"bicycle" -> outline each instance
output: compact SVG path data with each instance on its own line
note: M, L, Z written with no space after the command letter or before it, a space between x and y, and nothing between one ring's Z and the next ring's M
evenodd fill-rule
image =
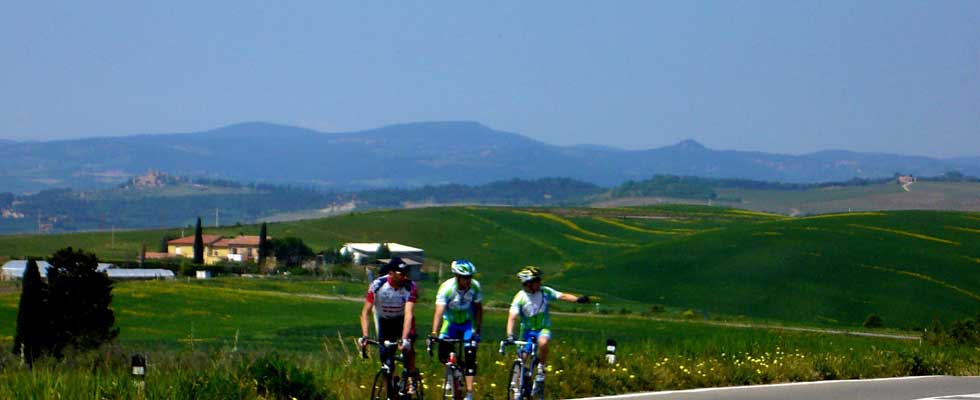
M535 383L535 372L537 371L540 361L537 355L537 338L534 336L530 336L527 341L516 340L512 341L504 340L500 342L499 353L505 355L505 347L509 345L517 345L516 357L512 364L511 371L507 385L507 400L519 400L544 399L543 381L539 384Z
M455 349L450 353L446 362L445 377L443 385L443 398L446 399L458 400L463 399L463 389L465 386L465 381L463 375L463 371L459 364L459 355L463 354L463 347L466 341L462 339L446 339L435 337L430 337L427 341L427 350L430 356L433 356L432 347L432 343L445 343L454 345Z
M401 341L392 342L387 340L382 343L371 339L366 339L365 344L387 348L386 357L381 360L381 366L374 379L370 400L423 400L423 384L420 377L414 377L415 392L410 394L407 386L408 378L408 371L404 367L400 376L392 374L395 368L395 362L404 362L404 357L396 352L397 348ZM362 350L362 358L367 359L366 345Z

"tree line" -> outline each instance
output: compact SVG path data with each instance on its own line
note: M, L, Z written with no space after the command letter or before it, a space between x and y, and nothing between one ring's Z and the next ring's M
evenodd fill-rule
M451 184L404 188L376 189L353 192L327 192L309 188L251 183L245 184L214 178L193 179L166 176L172 181L213 187L239 189L239 193L189 193L185 195L162 195L151 190L134 194L125 190L128 186L106 191L76 191L69 189L50 189L29 196L0 193L0 210L14 211L22 215L19 219L0 219L0 234L35 231L39 223L48 225L51 231L65 232L117 228L141 228L187 226L193 222L191 215L213 215L216 209L224 224L251 223L276 214L315 209L354 202L358 209L401 208L408 203L508 205L513 206L577 206L606 193L611 197L667 197L704 200L719 198L716 189L729 188L764 190L801 191L830 187L866 186L894 181L898 173L894 177L873 179L855 178L847 181L816 183L794 183L654 174L650 179L638 181L631 180L610 189L568 178L515 179L478 185ZM919 181L980 182L978 178L953 171L937 177L918 177Z
M359 209L400 208L406 202L431 202L441 204L461 203L515 205L568 205L581 203L586 197L604 191L602 187L565 178L546 178L534 180L517 179L474 186L453 184L415 188L368 190L348 193L320 191L308 188L262 184L240 184L229 181L202 178L192 181L196 184L217 187L243 189L241 193L191 193L179 196L155 194L153 190L136 193L119 188L105 191L77 191L69 189L50 189L31 195L16 195L9 193L0 193L0 209L16 211L24 215L22 219L0 219L0 234L37 230L38 222L50 224L52 231L66 232L85 230L104 230L112 228L139 228L187 226L193 223L192 215L213 215L218 209L220 221L225 224L250 223L275 214L323 208L354 201Z
M723 188L732 189L769 190L788 191L804 191L832 187L856 187L896 182L901 174L897 173L893 177L868 179L864 178L854 178L846 181L815 183L794 183L763 181L733 178L705 178L692 176L656 175L649 179L640 181L628 181L614 188L610 192L611 197L615 198L630 197L665 197L706 200L719 198L715 189ZM980 178L964 175L956 171L952 171L940 176L932 177L918 177L919 181L944 182L980 182Z

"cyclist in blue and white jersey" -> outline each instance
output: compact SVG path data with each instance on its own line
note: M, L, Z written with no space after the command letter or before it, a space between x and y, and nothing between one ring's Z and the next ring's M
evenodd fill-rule
M401 340L400 350L404 356L404 364L412 379L409 392L414 392L414 385L418 375L415 365L414 342L416 338L414 311L414 306L418 298L418 289L414 282L408 279L408 266L401 258L393 257L384 267L387 271L387 275L383 275L372 282L367 292L360 317L360 322L362 334L359 344L362 348L366 345L369 332L368 314L373 311L375 329L379 342ZM380 355L383 360L388 350L383 346L379 346Z
M476 272L476 268L470 261L463 259L452 261L451 268L454 276L440 285L436 297L436 303L431 336L443 339L461 339L465 341L464 348L463 366L467 390L466 400L472 400L473 392L473 383L476 372L476 358L477 344L480 340L483 310L481 285L473 277ZM440 362L445 363L453 347L449 344L440 343L439 350L439 356Z
M580 303L588 303L590 300L588 296L579 296L568 293L562 293L550 287L542 286L541 280L542 274L538 267L526 266L517 275L524 288L515 295L511 304L506 330L508 342L513 342L515 323L520 316L521 338L526 341L533 336L537 337L538 355L540 362L535 379L535 386L538 387L545 379L545 366L548 355L548 343L552 338L549 310L549 301L559 300Z

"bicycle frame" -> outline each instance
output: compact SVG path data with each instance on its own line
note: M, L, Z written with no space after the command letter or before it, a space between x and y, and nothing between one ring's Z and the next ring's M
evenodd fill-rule
M399 400L413 398L406 393L407 375L407 371L404 367L400 377L394 374L395 366L395 362L404 362L403 356L396 353L397 348L401 343L401 341L392 342L387 340L382 343L371 339L367 339L364 344L387 348L388 351L386 357L380 361L381 365L375 377L372 387L371 400ZM416 399L422 399L422 390L423 386L422 382L416 382ZM362 358L367 359L366 345L362 350ZM379 383L379 379L385 383L383 389Z
M464 381L462 375L460 365L460 355L463 354L463 348L466 341L462 339L446 339L435 337L430 337L427 341L427 350L430 356L433 356L432 347L432 343L445 343L453 345L455 351L450 353L446 363L445 378L443 388L443 398L457 400L462 399L462 393L461 389L464 385Z
M528 341L500 341L499 354L505 354L505 347L509 345L516 345L516 356L509 375L507 387L509 400L524 400L543 397L543 390L536 393L532 392L534 370L540 362L537 355L537 338L532 336Z

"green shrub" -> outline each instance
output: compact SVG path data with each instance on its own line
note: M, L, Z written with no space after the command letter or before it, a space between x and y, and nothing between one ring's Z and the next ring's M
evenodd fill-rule
M339 277L348 278L352 276L351 272L349 270L350 266L343 264L331 264L327 269L329 275L333 277Z
M294 266L296 267L291 267L287 269L287 272L292 276L306 276L314 274L311 270L304 268L300 266Z
M279 399L325 399L328 397L319 389L320 385L316 383L312 372L300 369L290 362L285 360L278 355L275 354L258 358L249 370L255 380L259 394Z
M953 322L948 330L948 334L956 343L965 344L976 344L980 343L980 325L976 320L970 319L966 319Z
M879 328L883 326L883 320L876 314L871 313L867 316L863 324L864 327L869 328Z

